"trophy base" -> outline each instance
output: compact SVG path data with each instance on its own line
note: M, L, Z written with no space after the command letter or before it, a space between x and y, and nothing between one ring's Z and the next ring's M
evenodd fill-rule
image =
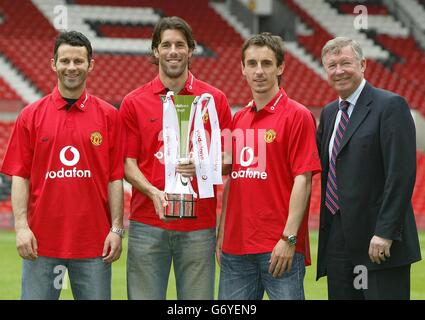
M165 209L165 217L168 218L193 219L198 217L196 215L197 203L197 199L194 195L190 194L168 194L167 192L166 197L168 204Z

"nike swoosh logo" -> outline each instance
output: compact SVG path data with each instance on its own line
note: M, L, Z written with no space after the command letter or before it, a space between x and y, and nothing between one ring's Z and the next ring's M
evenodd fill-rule
M182 176L181 176L180 180L183 186L187 186L189 181L188 179Z

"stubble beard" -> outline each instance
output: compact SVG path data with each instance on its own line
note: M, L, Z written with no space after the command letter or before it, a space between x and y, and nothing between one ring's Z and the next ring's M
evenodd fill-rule
M167 77L174 79L181 77L184 74L188 67L188 61L185 62L185 63L174 68L169 67L166 62L160 62L160 65L163 72Z

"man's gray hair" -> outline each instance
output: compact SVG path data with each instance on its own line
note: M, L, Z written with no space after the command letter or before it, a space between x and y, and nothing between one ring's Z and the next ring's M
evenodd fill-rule
M350 46L355 54L358 60L360 61L364 59L364 57L362 49L358 42L352 39L345 37L336 37L336 38L329 40L322 49L321 57L322 61L322 64L324 64L324 57L327 53L331 52L337 54L339 54L344 47Z

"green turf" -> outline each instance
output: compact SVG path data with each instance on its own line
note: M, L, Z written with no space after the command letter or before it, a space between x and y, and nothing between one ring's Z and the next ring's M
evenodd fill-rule
M15 233L7 231L0 231L0 250L1 254L0 265L0 299L4 300L13 299L19 299L20 294L21 274L21 260L16 251L15 246ZM323 278L316 282L315 277L317 245L317 232L311 232L311 243L312 259L313 265L307 268L305 283L305 289L306 299L326 299L326 280ZM112 299L126 299L126 287L125 264L126 258L127 242L124 240L124 247L121 259L113 264L112 295ZM411 289L411 298L417 300L425 300L425 260L416 263L412 266ZM174 274L171 274L168 288L167 299L176 299L175 284ZM72 293L68 284L68 288L63 290L61 295L61 299L72 299ZM425 259L425 232L420 232L420 239L422 251L422 255ZM216 288L218 288L218 278L219 270L217 270L216 283Z

